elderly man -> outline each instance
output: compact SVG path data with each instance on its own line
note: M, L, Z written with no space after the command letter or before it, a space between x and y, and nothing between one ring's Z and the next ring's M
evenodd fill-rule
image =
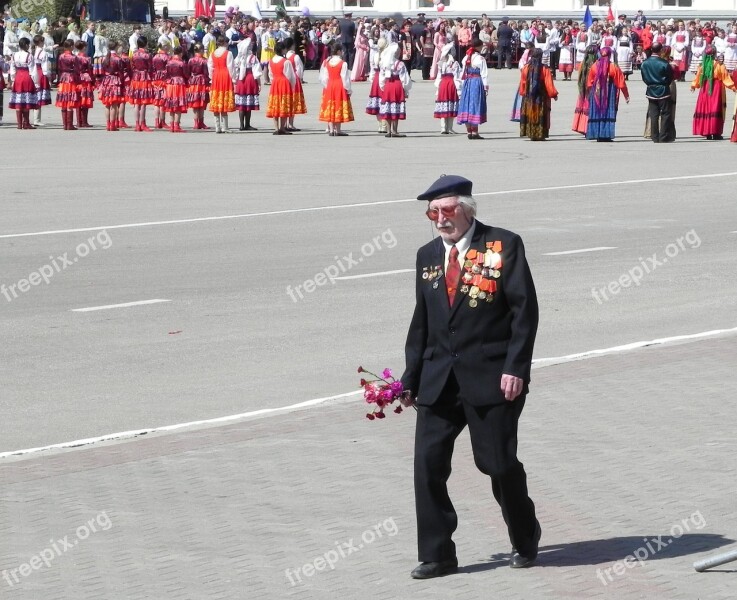
M442 176L417 198L429 202L426 214L434 223L440 237L420 248L417 255L416 306L406 341L406 369L401 379L408 394L405 403L414 403L418 410L415 443L415 490L420 564L410 575L420 580L456 572L458 563L452 537L458 520L447 490L454 440L468 424L475 462L480 471L491 478L492 493L499 504L512 544L511 568L528 567L536 560L541 531L527 488L525 469L517 457L517 425L527 394L538 316L537 297L520 236L508 231L476 221L476 203L472 196L472 182L460 176Z

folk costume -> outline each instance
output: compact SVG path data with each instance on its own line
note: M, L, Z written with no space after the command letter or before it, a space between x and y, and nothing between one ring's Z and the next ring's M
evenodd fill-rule
M299 55L292 50L286 52L286 59L291 63L295 74L295 78L292 90L293 97L292 102L292 114L289 118L289 122L288 129L292 131L298 131L294 126L294 119L295 115L307 114L307 110L302 82L304 74L304 64Z
M152 71L153 104L156 108L155 125L155 129L161 129L166 126L164 105L165 103L166 73L166 66L170 58L168 52L161 47L151 59Z
M689 71L695 74L702 62L706 48L706 41L701 35L697 34L694 38L691 44L691 59L689 69Z
M204 122L204 111L207 107L210 99L209 94L210 84L208 64L202 53L196 52L194 56L188 61L190 76L188 81L187 94L187 104L194 114L194 129L210 129Z
M520 127L520 137L527 137L534 141L541 141L549 138L551 104L551 99L557 99L558 93L554 85L550 69L542 64L542 53L536 49L530 62L522 69L519 89L522 100Z
M208 67L210 79L210 101L209 110L215 114L216 133L229 133L228 122L228 113L235 111L235 97L233 81L235 73L235 68L233 56L226 47L220 46L208 57Z
M520 91L520 86L518 85L513 103L510 119L513 122L519 122L521 118L522 98ZM520 71L528 64L530 57L531 49L527 48L523 53L518 63L518 67Z
M118 54L116 50L110 50L103 62L103 77L99 89L99 99L106 108L107 126L108 131L119 131L119 105L125 101L124 93L125 67L122 58Z
M693 136L703 136L710 140L722 140L726 109L726 88L736 92L737 88L726 67L715 60L715 51L711 46L706 52L704 59L691 85L692 90L699 89L693 120Z
M671 56L673 60L677 65L681 74L685 77L685 74L688 70L689 66L688 53L690 40L688 31L680 30L673 35L672 42Z
M94 81L98 81L103 75L102 62L109 52L109 42L108 38L98 33L94 38L93 71Z
M414 472L419 560L423 563L411 573L414 578L434 577L457 570L456 546L452 538L458 522L447 488L455 439L468 426L475 462L480 471L491 478L492 494L500 506L513 549L511 567L529 566L537 557L541 530L528 492L526 473L516 454L518 424L529 388L531 363L539 316L536 293L521 238L512 232L473 220L470 229L454 244L439 237L417 251L416 304L405 344L406 367L400 381L416 400L417 416L414 456ZM428 201L449 196L471 195L472 183L464 178L451 175L439 178L419 199ZM521 393L509 399L500 386L503 376L521 381Z
M726 35L726 47L724 53L724 65L730 74L731 77L736 69L737 71L737 33L733 32Z
M616 49L617 60L617 64L621 70L625 77L625 80L628 80L629 75L633 73L633 63L634 53L632 46L631 39L627 36L622 36L619 40L619 44Z
M341 131L341 124L353 121L354 117L350 98L351 92L351 77L348 70L348 64L336 55L322 63L319 76L323 89L319 120L328 123L328 134L332 136L344 136L348 134Z
M238 44L238 56L236 60L236 67L238 79L235 89L235 104L239 112L240 126L241 131L257 129L250 124L251 112L260 110L260 79L262 72L260 62L251 51L251 39L247 38Z
M174 133L183 133L180 122L182 114L186 113L188 108L187 101L187 88L189 73L188 66L182 59L180 54L174 54L167 64L167 83L165 95L165 111L171 113L171 131Z
M123 90L123 96L124 100L120 103L119 109L118 128L121 129L126 129L131 127L125 121L126 100L131 81L132 74L131 65L131 60L127 51L126 53L121 45L119 56L122 62L123 72L122 82Z
M94 77L92 60L82 52L77 55L78 67L78 87L79 105L77 109L77 126L81 128L88 128L92 127L88 121L88 110L94 106Z
M455 133L452 129L453 122L458 113L460 98L459 93L461 85L461 65L456 61L451 52L454 46L452 42L443 47L436 69L437 73L435 78L436 96L434 118L441 120L441 134Z
M67 48L58 58L57 62L58 74L58 82L56 100L55 105L61 109L63 128L66 130L76 130L73 124L73 111L80 107L79 92L79 63L76 56Z
M40 47L36 46L34 49L34 55L36 72L38 107L35 112L35 117L33 125L37 127L45 125L41 121L41 115L42 107L51 104L51 88L49 79L50 71L50 65L48 55L42 46Z
M482 139L478 132L479 125L487 122L487 111L488 75L486 59L471 46L462 60L462 84L459 111L457 118L457 124L466 124L468 139Z
M575 48L574 39L571 33L569 32L564 34L561 40L559 66L559 70L564 76L564 80L568 80L571 79L574 67L575 57Z
M392 42L381 55L381 66L379 74L379 86L381 90L381 100L379 113L382 120L387 121L389 131L385 137L406 137L398 132L398 121L406 119L406 96L412 86L411 78L403 62L397 58L398 45Z
M10 64L10 76L12 80L12 84L9 107L16 110L17 124L17 129L33 129L30 120L30 110L38 108L37 90L35 82L36 72L33 53L18 49L12 56Z
M381 92L379 81L381 54L386 50L386 42L385 38L381 38L377 45L377 51L370 53L370 68L368 80L370 84L370 88L369 95L365 111L366 113L377 117L379 133L386 133L386 121L382 120L380 116Z
M145 115L146 106L154 104L158 93L153 84L154 70L152 57L144 48L138 48L133 54L131 61L132 74L130 84L127 90L127 101L131 104L136 107L136 120L135 131L143 131L148 132L152 130L146 125Z
M607 48L602 48L600 53L601 57L591 68L588 75L587 84L589 91L589 112L587 125L586 138L601 141L610 141L614 139L615 135L616 116L618 109L620 91L629 102L629 92L622 72L617 65L610 62L611 50Z
M266 117L274 119L275 135L292 134L287 129L288 120L293 114L294 86L296 82L296 76L291 62L282 56L276 54L269 63L269 69L271 84L266 113Z
M368 37L364 29L360 28L356 36L355 45L355 56L352 71L351 69L350 80L354 82L359 81L366 81L369 61L369 50Z

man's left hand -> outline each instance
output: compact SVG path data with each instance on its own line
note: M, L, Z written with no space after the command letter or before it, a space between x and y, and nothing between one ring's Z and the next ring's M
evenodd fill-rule
M506 401L514 401L519 396L522 391L524 382L521 378L511 375L503 374L501 380L501 389L504 393Z

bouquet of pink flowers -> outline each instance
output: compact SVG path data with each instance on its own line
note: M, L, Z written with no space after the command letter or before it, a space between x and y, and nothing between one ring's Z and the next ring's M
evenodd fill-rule
M375 374L359 366L358 373L365 373L375 378L369 380L362 378L359 383L364 390L364 398L368 404L374 404L373 412L367 413L366 417L370 420L385 418L384 409L398 400L401 402L394 408L394 412L398 414L403 411L403 406L409 406L413 405L409 390L404 390L402 382L395 379L392 375L392 371L388 368L383 370L381 376Z

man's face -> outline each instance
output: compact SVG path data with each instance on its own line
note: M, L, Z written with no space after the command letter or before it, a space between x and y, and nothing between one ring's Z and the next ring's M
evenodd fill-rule
M443 240L450 243L456 243L468 230L472 222L472 218L467 215L457 196L432 200L429 204L428 211L437 211L437 219L435 226Z

